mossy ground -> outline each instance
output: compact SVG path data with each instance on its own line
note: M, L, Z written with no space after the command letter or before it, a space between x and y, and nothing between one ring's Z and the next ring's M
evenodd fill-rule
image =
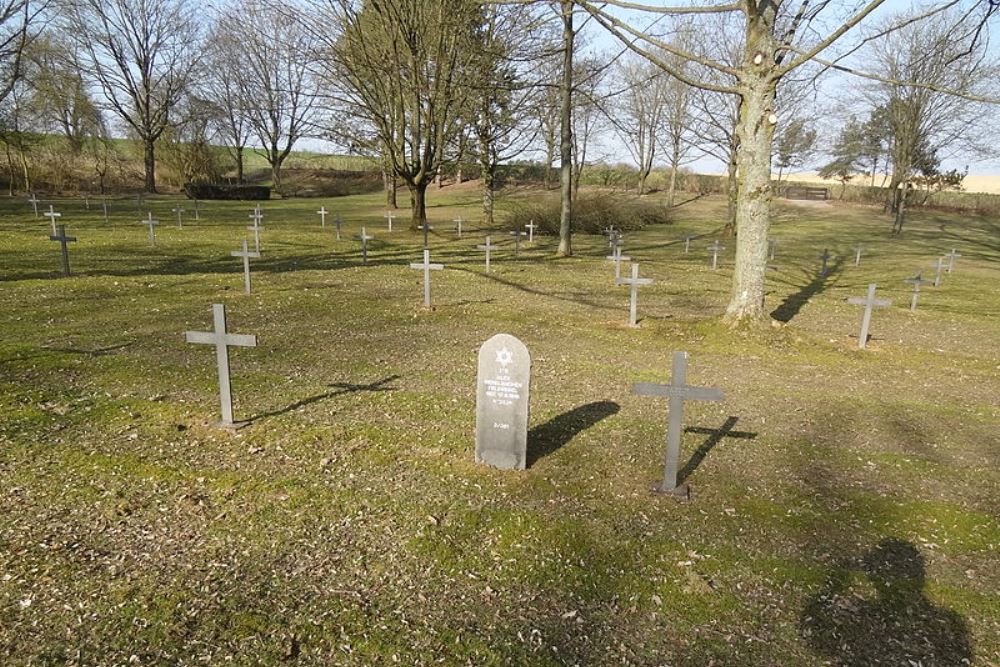
M200 221L173 227L170 198L148 202L162 223L153 249L133 202L115 202L109 223L79 202L56 204L71 235L72 278L59 278L59 247L22 201L3 204L0 235L0 662L5 665L126 664L511 664L760 665L991 664L1000 661L998 411L1000 400L1000 221L917 212L900 239L888 236L889 222L875 209L777 204L773 235L780 242L766 302L785 327L733 332L719 322L730 288L732 239L716 272L703 249L716 236L724 204L707 198L677 207L674 223L629 235L624 248L657 283L640 291L640 329L627 329L627 289L616 287L603 238L576 236L576 257L556 259L554 238L540 238L514 261L509 236L486 277L474 222L461 241L450 231L452 217L476 218L477 192L431 191L432 259L448 266L433 275L435 310L421 309L420 235L404 230L386 233L379 196L265 203L263 259L253 261L254 294L243 295L241 261L228 255L246 235L250 204L202 203ZM518 474L472 463L476 350L501 330L522 338L533 354L531 468ZM681 462L694 495L687 503L649 493L661 473L666 404L629 393L632 381L668 379L672 351L690 352L689 380L725 389L724 403L689 403ZM183 331L210 328L212 303L227 303L230 331L257 334L259 348L232 350L236 415L253 423L236 434L218 430L214 356L208 347L184 343ZM918 311L908 312L908 277L954 247L963 255L939 288L925 288ZM861 309L845 302L872 282L895 304L875 312L868 351L855 349ZM314 212L321 204L346 220L339 244ZM362 268L356 235L364 224L374 235L370 266ZM839 255L828 278L816 276L824 247ZM853 244L865 245L861 267L853 267ZM743 437L713 436L726 422ZM700 234L686 255L681 238Z

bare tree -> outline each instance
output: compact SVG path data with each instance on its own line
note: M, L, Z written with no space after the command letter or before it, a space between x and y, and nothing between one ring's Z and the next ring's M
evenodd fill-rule
M10 94L22 71L22 62L25 48L32 38L31 26L48 5L48 0L1 0L0 5L0 103Z
M214 107L214 118L220 136L235 162L237 182L242 184L245 179L245 150L250 137L251 127L246 110L243 105L239 81L232 73L241 67L242 45L227 23L218 18L206 42L206 53L205 74L199 85L200 94Z
M107 104L136 134L144 148L145 190L156 192L155 163L155 143L171 122L171 113L183 94L199 61L200 32L196 21L190 18L198 12L187 0L75 0L69 7L70 29L78 41L85 71L93 77L101 90Z
M617 69L617 77L626 88L620 95L612 117L612 123L626 149L638 166L637 183L639 195L645 194L647 181L657 155L658 137L663 135L667 103L667 74L645 59L627 59Z
M240 109L261 147L259 151L271 168L273 185L279 189L281 184L281 167L296 143L314 123L316 98L313 76L313 61L317 56L319 43L313 31L305 28L298 15L300 9L272 0L249 0L230 8L219 17L218 30L226 34L219 44L230 44L237 49L227 72L237 84Z

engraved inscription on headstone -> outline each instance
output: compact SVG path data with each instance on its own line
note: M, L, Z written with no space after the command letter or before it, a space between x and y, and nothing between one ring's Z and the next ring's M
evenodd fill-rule
M530 355L525 345L515 337L507 334L497 334L484 343L479 352L478 361L475 461L504 469L525 469L527 456L527 431L529 415L529 399L531 360Z

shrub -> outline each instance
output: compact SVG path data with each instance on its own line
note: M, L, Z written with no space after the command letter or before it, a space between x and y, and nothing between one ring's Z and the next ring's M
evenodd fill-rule
M573 231L577 233L600 234L609 226L625 232L638 230L650 224L670 224L669 211L661 201L603 193L582 193L574 202L573 215ZM561 203L558 196L547 196L543 199L518 202L513 205L506 220L506 226L511 229L519 228L533 220L538 225L541 232L555 235L559 234Z
M270 187L255 185L192 183L186 183L183 190L189 199L210 200L270 200Z

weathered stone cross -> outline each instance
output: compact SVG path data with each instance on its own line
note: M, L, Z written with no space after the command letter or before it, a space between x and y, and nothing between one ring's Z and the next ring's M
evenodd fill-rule
M638 287L642 285L646 285L654 283L652 279L638 277L639 269L638 263L631 264L631 278L616 278L616 285L628 285L630 288L630 305L629 326L633 327L637 327L637 301Z
M31 197L27 201L32 205L35 218L39 217L38 210L38 205L39 201L35 193L31 193Z
M61 217L61 213L55 212L53 207L50 203L49 211L44 214L45 216L50 218L51 224L51 229L52 235L57 234L56 219L57 217Z
M75 237L66 236L66 225L59 225L58 229L58 233L50 236L50 241L57 241L61 243L61 248L63 272L63 276L70 276L70 269L67 243L78 241Z
M254 232L255 252L260 253L260 232L264 230L264 227L260 226L260 222L263 217L263 214L258 206L251 215L247 216L253 219L254 224L246 227L246 229Z
M824 249L823 253L819 257L822 262L820 274L821 277L825 277L828 272L828 260L834 256L827 250L829 249Z
M726 247L720 245L718 240L715 240L711 246L708 246L708 249L713 252L712 263L712 269L715 270L717 269L717 263L719 252Z
M341 240L341 232L342 220L339 212L335 217L334 221L336 230L336 240L339 241Z
M243 258L245 290L245 294L251 294L251 287L250 258L261 258L260 252L250 252L248 249L248 242L245 238L242 242L242 250L238 251L231 251L231 256Z
M106 196L102 197L102 201L103 215L105 222L107 223L109 218L108 213L108 205Z
M904 279L904 282L913 284L914 290L911 297L910 311L916 310L920 291L920 286L924 283L929 283L932 281L922 279L920 271L913 278Z
M182 215L184 211L183 207L177 206L171 210L176 213L177 219L177 227L182 229Z
M632 390L636 395L668 397L668 423L666 443L666 451L663 482L656 489L660 492L687 497L689 493L686 484L681 487L677 485L678 464L684 405L684 400L721 401L725 399L722 389L695 387L686 384L687 352L674 352L670 385L650 383L635 383Z
M855 267L859 266L862 254L863 246L860 244L854 247L855 253Z
M529 230L528 237L528 242L533 243L534 230L539 227L531 219L528 224L524 227Z
M514 236L515 241L515 245L514 254L515 259L519 257L520 247L520 241L521 237L525 234L523 230L518 229L510 232L510 234Z
M431 287L430 270L441 270L445 267L441 264L430 264L430 250L425 248L423 252L423 263L411 263L409 268L414 269L423 270L424 274L424 300L423 304L425 308L431 308Z
M390 211L384 215L388 222L388 231L391 232L393 231L393 222L395 218L394 212Z
M325 221L327 213L325 206L321 206L321 209L317 211L321 218L321 228L325 230Z
M957 253L956 249L954 248L944 256L949 258L949 261L947 271L950 274L952 271L954 264L954 262L957 257L961 257L961 254Z
M621 276L621 261L631 261L631 256L626 256L621 254L621 245L615 245L612 254L606 257L606 259L615 262L615 276L616 282Z
M194 218L196 221L200 221L200 216L199 203L198 199L193 199L194 205Z
M858 345L859 349L865 349L869 335L868 336L873 307L886 307L891 305L891 301L887 299L875 299L876 286L875 282L868 285L867 295L865 298L853 297L848 297L848 303L854 305L864 305L865 308L858 340Z
M775 258L776 248L779 243L777 239L768 239L769 253L769 261L773 261Z
M477 249L484 250L486 254L485 259L486 273L490 274L491 250L497 246L491 245L491 236L487 235L485 245L477 245Z
M424 248L428 248L428 240L429 232L434 229L429 223L429 221L425 219L421 224L421 228L423 235L423 244Z
M452 221L456 224L457 235L460 239L462 236L462 229L464 221L461 216L457 218Z
M152 218L152 213L149 211L147 220L140 221L139 224L147 226L149 231L149 239L151 247L156 245L155 226L159 224L159 221Z
M941 276L944 266L945 261L944 257L939 257L936 262L935 277L933 283L933 287L939 287L941 282Z
M189 331L185 333L187 343L215 345L216 349L222 418L219 425L229 428L239 428L249 422L234 422L233 417L228 346L257 347L257 339L255 335L245 335L228 333L226 325L226 312L224 304L213 304L214 331L208 332L201 332Z
M690 242L693 237L689 235L685 237L685 251L684 249L685 255L689 253Z
M365 226L362 229L361 234L355 238L359 239L362 244L363 265L367 265L367 259L368 241L374 239L374 237L367 235Z

